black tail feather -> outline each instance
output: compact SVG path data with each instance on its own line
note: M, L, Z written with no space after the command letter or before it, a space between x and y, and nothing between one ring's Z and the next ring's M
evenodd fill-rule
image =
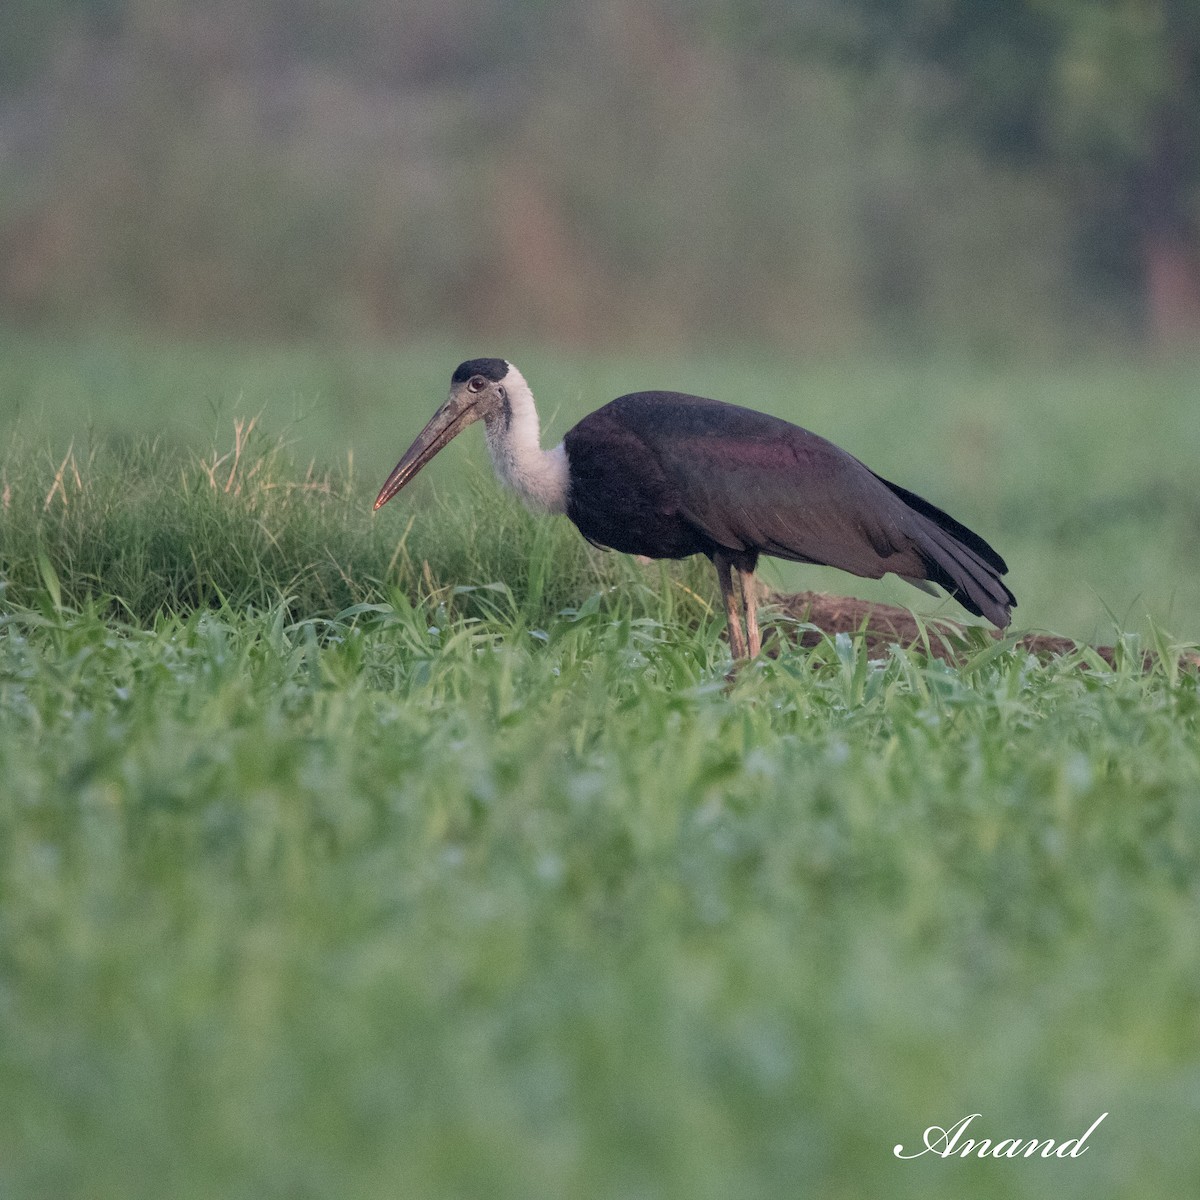
M881 477L875 477L905 503L973 552L997 573L1006 574L1009 569L1003 558L980 536L923 498Z
M925 566L927 578L942 587L969 612L986 618L1001 629L1007 627L1011 620L1010 611L1017 603L1013 594L1000 578L1008 569L1004 559L983 538L922 497L881 477L875 477L921 518L917 549Z
M926 543L921 552L926 565L928 578L941 586L971 613L985 617L999 628L1005 628L1011 621L1010 611L1017 603L1013 594L1000 578L998 570L971 547L942 529L934 528L928 531Z

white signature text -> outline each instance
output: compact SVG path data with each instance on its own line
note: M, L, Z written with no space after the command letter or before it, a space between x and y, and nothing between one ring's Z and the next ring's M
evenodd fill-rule
M1107 1116L1105 1111L1080 1136L1057 1143L1052 1138L1040 1139L1003 1138L999 1139L965 1137L967 1129L982 1114L974 1113L962 1118L947 1128L932 1126L923 1131L923 1147L906 1152L903 1144L897 1144L892 1151L897 1158L910 1159L929 1154L942 1158L970 1156L1000 1158L1032 1157L1036 1154L1043 1158L1076 1158L1087 1151L1086 1140Z

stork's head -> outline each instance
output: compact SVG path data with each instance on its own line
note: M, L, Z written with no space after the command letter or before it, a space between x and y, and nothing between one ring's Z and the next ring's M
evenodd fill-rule
M392 471L380 491L374 506L377 510L403 488L445 445L470 424L479 419L490 421L504 416L508 410L508 395L504 380L514 368L503 359L482 358L465 361L453 373L449 395Z

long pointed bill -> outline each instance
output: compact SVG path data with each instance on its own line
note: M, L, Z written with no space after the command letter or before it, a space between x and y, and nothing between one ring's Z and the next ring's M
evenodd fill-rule
M401 490L436 454L480 414L474 408L462 404L456 396L452 396L434 415L387 478L374 504L376 511Z

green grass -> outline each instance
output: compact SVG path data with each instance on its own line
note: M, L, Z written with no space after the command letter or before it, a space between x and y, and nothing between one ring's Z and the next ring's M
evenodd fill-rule
M899 1196L1183 1195L1200 1167L1193 1131L1200 1107L1199 755L1196 676L1086 673L1074 660L1040 667L1012 652L957 673L900 655L870 666L847 645L752 668L727 693L716 627L682 633L667 619L593 613L559 619L543 640L504 620L454 621L429 608L404 608L292 625L280 614L200 613L140 631L88 616L10 615L2 629L0 859L0 1195L19 1197L482 1195ZM1070 1136L1110 1111L1089 1155L1071 1163L896 1163L889 1148L975 1110L999 1136Z
M26 396L0 463L0 1189L5 1200L312 1197L1089 1197L1186 1196L1200 1174L1200 728L1200 682L1167 652L1143 673L1141 651L1197 635L1199 570L1184 473L1197 428L1182 369L1091 365L1070 372L874 364L812 368L833 396L796 374L814 426L983 528L1010 558L1021 618L1082 635L1142 597L1114 670L1081 653L1043 665L1006 647L981 649L958 671L898 651L872 664L846 639L744 669L734 684L704 570L648 568L590 551L563 521L534 521L494 493L473 448L450 450L419 488L371 518L373 490L444 388L454 353L366 354L358 409L318 398L282 449L269 413L234 464L232 421L338 374L338 357L74 342L59 349L12 337L0 397ZM891 1148L978 1111L976 1136L1068 1138L1110 1113L1076 1161L897 1162ZM571 413L643 382L700 386L687 364L583 363L542 357L537 371L566 379ZM773 406L787 413L783 368L713 360L709 390ZM244 381L260 391L189 429L204 392ZM987 471L954 430L991 420ZM406 373L432 390L389 413L386 396ZM93 407L70 416L52 397L83 396L98 378ZM941 475L925 457L933 445L958 446ZM1112 427L1131 395L1139 417Z
M151 536L143 530L164 505L179 514L175 460L227 452L233 444L233 420L259 416L264 446L286 438L282 480L302 481L311 458L320 477L330 474L345 502L304 517L309 498L296 498L288 513L302 542L320 522L326 539L318 555L289 543L270 573L287 592L309 587L311 565L373 540L386 548L370 555L384 572L405 531L432 567L447 563L446 584L506 581L520 594L524 539L550 537L573 574L584 559L565 520L550 521L552 532L528 533L526 518L509 505L493 524L496 492L478 431L469 430L404 496L372 519L368 507L381 481L445 393L453 365L472 354L502 353L520 363L542 406L547 441L616 394L645 387L676 387L762 408L809 426L856 454L881 474L932 499L987 536L1009 560L1019 625L1107 643L1121 630L1167 629L1180 638L1200 640L1200 494L1193 479L1200 456L1200 406L1195 403L1195 361L1153 364L1120 359L993 366L968 362L859 360L812 362L715 346L708 355L675 360L554 354L538 347L421 344L394 351L347 347L282 350L236 346L171 345L100 335L60 342L0 332L0 427L11 445L0 458L0 492L24 493L17 507L0 505L0 553L31 538L38 528L66 523L65 540L121 546ZM788 589L816 587L930 609L928 601L902 583L859 581L838 573L765 562L766 582ZM43 500L69 447L81 466L99 454L106 500L84 523ZM120 495L110 462L152 442L158 480L131 499ZM176 550L149 570L204 576L207 550L218 565L234 556L201 528L199 564ZM256 570L256 557L214 572L220 588L238 590ZM172 604L172 585L147 587L145 605ZM327 585L322 611L336 612L348 594ZM624 580L624 569L593 560L587 570ZM276 524L266 518L255 537L268 544ZM485 579L470 569L470 555L486 558ZM52 531L43 539L53 559L60 536ZM128 600L139 585L125 580L118 592ZM580 601L588 592L582 580L568 589ZM73 569L54 561L68 588ZM9 561L0 576L21 574Z

